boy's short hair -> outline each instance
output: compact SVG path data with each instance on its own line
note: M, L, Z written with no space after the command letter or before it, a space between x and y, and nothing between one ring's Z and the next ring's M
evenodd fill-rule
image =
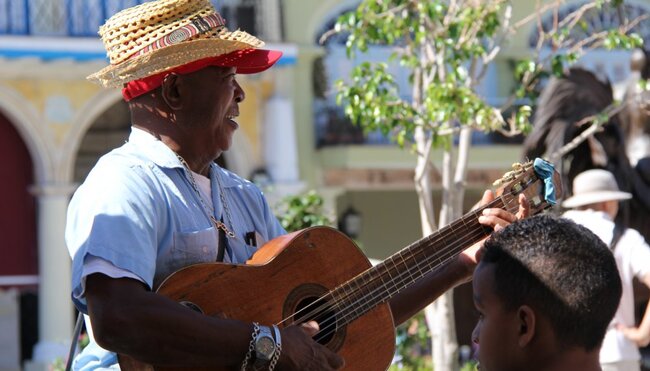
M481 262L495 264L495 293L503 302L507 309L515 309L525 303L550 320L557 340L564 346L578 346L590 351L601 345L607 328L617 309L621 295L622 287L615 260L609 248L590 230L569 220L548 215L539 215L513 223L484 242L485 251Z

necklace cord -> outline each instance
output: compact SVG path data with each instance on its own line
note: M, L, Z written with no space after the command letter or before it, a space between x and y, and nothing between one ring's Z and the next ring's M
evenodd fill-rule
M217 183L219 190L219 194L227 220L230 225L230 229L226 224L221 221L216 219L213 212L210 212L206 202L200 192L190 167L183 157L178 154L175 154L185 169L189 176L190 182L201 203L204 210L212 222L218 230L222 230L228 238L235 238L235 234L233 231L233 223L225 197L223 188L220 179L220 174L216 174Z

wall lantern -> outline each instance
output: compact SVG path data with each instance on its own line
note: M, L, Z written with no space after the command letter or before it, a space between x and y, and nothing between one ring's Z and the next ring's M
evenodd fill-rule
M362 226L362 218L360 213L351 206L349 206L338 219L338 229L344 233L352 239L356 239L360 234Z

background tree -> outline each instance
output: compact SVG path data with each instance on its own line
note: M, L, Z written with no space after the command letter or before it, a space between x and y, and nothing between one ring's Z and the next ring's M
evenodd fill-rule
M355 10L340 17L333 30L323 36L343 32L348 33L346 46L349 58L357 51L366 52L370 44L394 47L391 60L408 69L410 78L410 100L402 99L395 77L388 72L388 63L361 63L352 70L351 83L337 82L337 104L344 104L346 116L368 131L381 130L384 134L392 136L400 146L410 148L416 154L415 179L423 235L427 235L461 216L468 157L473 131L497 131L509 136L527 132L537 85L542 78L550 74L561 74L567 66L577 61L587 49L602 47L633 47L641 44L641 38L627 32L640 21L624 19L620 29L588 35L583 18L590 12L615 12L624 2L603 0L588 2L561 20L556 19L549 29L542 28L541 16L550 12L556 15L564 1L554 1L538 6L536 13L515 23L511 22L513 0L363 0ZM531 23L540 25L536 56L518 63L515 72L518 83L516 90L503 106L494 108L475 92L489 65L501 51L508 38L524 26L531 27ZM440 371L457 369L457 344L454 324L453 299L451 290L425 311L431 333L434 370ZM439 171L442 176L442 200L438 223L435 217L432 196L431 175L436 166L429 160L433 149L443 151L443 160ZM504 119L503 112L513 109L510 117ZM522 100L527 103L514 108L513 103ZM545 46L550 46L542 56L539 52Z

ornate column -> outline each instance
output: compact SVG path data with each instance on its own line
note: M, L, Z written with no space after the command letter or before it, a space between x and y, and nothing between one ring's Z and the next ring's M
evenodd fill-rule
M264 104L263 141L265 166L274 184L272 191L267 191L267 196L271 202L278 200L287 195L300 193L306 185L300 180L298 145L298 140L296 133L294 106L291 97L293 74L292 69L285 66L278 66L273 71L273 93ZM288 47L285 55L291 56L294 51Z
M39 275L38 304L39 340L34 349L32 360L26 362L25 370L46 370L50 364L58 358L65 360L68 352L74 324L74 316L73 307L70 297L71 267L71 260L67 251L64 236L67 209L70 197L75 188L70 184L46 184L33 187L31 191L38 199L38 214L37 219Z

